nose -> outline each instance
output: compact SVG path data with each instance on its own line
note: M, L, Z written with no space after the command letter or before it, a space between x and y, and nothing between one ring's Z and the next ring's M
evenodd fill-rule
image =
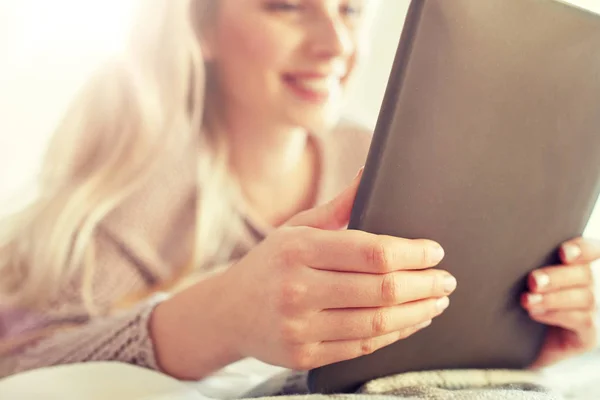
M326 59L350 56L355 50L355 45L351 30L345 22L339 18L323 15L314 23L317 25L311 40L311 51L317 58Z

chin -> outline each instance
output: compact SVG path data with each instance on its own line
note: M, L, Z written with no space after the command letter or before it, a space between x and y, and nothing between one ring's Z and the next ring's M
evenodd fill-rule
M300 113L296 112L290 119L294 125L301 126L312 133L318 134L318 133L330 130L339 122L341 115L341 109L337 106L335 109L331 108L323 108L319 110L313 110Z

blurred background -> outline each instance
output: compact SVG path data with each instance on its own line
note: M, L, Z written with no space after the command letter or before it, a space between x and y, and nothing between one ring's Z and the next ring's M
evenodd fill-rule
M0 214L8 212L17 204L13 199L26 195L23 191L35 175L40 157L49 136L76 91L99 62L120 50L136 2L145 0L105 0L101 1L79 0L0 0ZM355 87L345 112L359 122L371 128L375 126L383 95L410 0L380 0L372 29L370 54L360 67ZM596 207L587 231L588 235L600 238L600 207ZM600 13L600 0L568 0L573 4Z

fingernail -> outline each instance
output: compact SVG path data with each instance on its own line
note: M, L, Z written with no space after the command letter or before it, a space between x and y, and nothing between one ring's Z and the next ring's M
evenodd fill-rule
M355 178L356 179L362 176L365 167L364 166L360 168Z
M449 299L448 297L445 297L438 299L436 303L436 307L439 312L443 311L448 308L449 304Z
M582 253L581 249L578 245L572 243L563 245L563 251L566 261L569 262L575 261L581 254Z
M543 299L543 296L540 294L529 294L527 298L529 306L530 305L532 305L541 303Z
M445 291L446 295L451 293L456 289L457 285L457 279L450 275L444 277L443 287Z
M533 277L537 288L540 289L546 288L549 284L550 282L550 278L548 274L544 272L540 271L537 271L533 272Z
M444 249L440 246L438 245L434 245L431 249L431 261L436 264L442 261L442 260L445 256L445 254Z
M423 329L431 325L432 324L432 320L428 320L416 326L417 331L418 330Z

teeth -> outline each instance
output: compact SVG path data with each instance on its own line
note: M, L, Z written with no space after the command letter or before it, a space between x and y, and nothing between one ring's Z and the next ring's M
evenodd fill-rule
M335 77L329 77L325 78L312 78L296 79L295 83L305 89L318 92L327 92L332 91L339 87L340 83L339 78Z

